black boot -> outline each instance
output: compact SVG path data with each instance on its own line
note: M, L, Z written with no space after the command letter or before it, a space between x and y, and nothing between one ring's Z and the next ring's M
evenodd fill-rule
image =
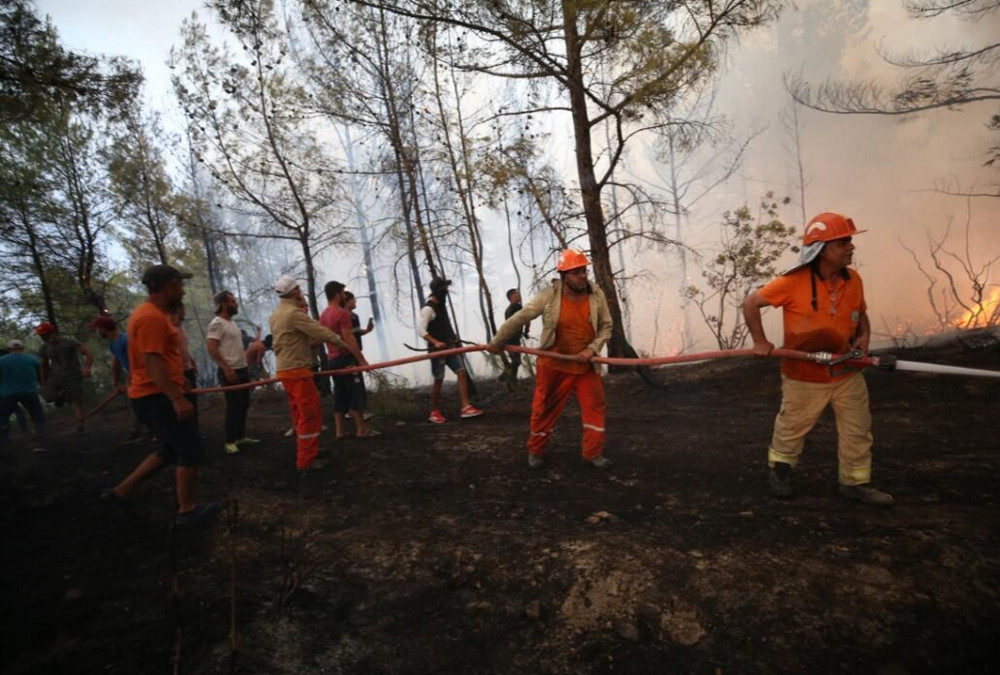
M789 464L782 462L775 462L774 466L770 469L769 478L769 486L771 495L775 497L786 499L790 498L794 496L794 490L791 479L792 468Z

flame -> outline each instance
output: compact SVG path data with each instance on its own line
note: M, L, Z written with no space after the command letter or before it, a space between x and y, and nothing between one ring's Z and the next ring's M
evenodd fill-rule
M982 302L971 309L963 313L962 316L954 321L955 327L962 328L974 328L987 327L996 323L996 319L1000 316L1000 287L995 287L989 293L985 294Z

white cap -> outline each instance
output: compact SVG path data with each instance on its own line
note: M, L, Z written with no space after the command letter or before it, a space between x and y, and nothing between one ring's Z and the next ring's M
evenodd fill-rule
M288 275L282 275L275 281L274 288L277 293L282 296L287 295L304 284L304 282Z
M8 341L7 346L8 349L19 349L24 347L23 342L17 339L13 339Z

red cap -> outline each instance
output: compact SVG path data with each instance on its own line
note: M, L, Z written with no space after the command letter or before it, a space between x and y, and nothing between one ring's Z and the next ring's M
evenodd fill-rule
M48 322L41 322L35 329L35 333L40 336L46 335L55 331L56 329L54 325Z
M112 317L105 315L101 315L86 325L90 328L102 330L113 330L117 328L117 322Z

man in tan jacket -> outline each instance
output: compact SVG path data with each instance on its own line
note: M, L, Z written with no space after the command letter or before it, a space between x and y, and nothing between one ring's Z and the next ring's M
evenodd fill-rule
M571 394L575 393L580 406L583 425L583 459L591 465L600 468L609 468L613 463L603 455L605 439L605 402L602 378L591 359L603 349L612 333L612 321L606 298L601 290L587 280L588 259L581 251L569 248L561 254L557 267L561 279L541 292L502 325L489 345L490 352L499 353L506 342L521 331L532 319L542 316L544 322L539 348L575 356L575 361L543 357L538 359L528 444L529 468L538 469L544 465L544 452L555 424Z
M347 346L339 335L321 325L305 312L305 303L301 288L301 282L285 274L277 280L274 287L280 298L279 305L269 319L273 342L273 350L276 356L276 375L281 382L289 400L293 422L297 436L297 469L303 470L313 466L319 451L319 438L322 428L321 400L313 378L311 367L313 362L313 346L325 342L346 348ZM365 358L357 353L359 365L367 365Z

